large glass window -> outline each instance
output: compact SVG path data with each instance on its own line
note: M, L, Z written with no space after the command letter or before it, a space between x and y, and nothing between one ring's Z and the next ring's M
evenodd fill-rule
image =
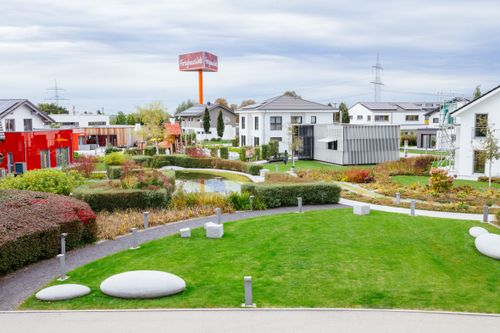
M70 160L69 157L69 148L65 147L66 148L57 148L56 151L56 166L61 166L63 167L68 165Z
M40 151L41 163L41 168L50 168L50 155L49 150L42 150Z
M254 130L258 130L259 128L259 117L257 116L255 117L254 118Z
M474 152L473 171L475 173L483 173L485 172L485 168L486 156L485 152L481 150L475 150Z
M270 119L270 130L282 130L282 117L280 116L271 116Z
M488 120L488 114L476 114L475 117L475 137L485 137L487 132Z
M12 132L10 131L15 131L15 119L6 119L5 122L5 131Z
M245 129L246 123L246 117L242 117L241 120L241 129Z
M24 119L23 121L24 127L24 131L32 131L33 129L32 123L32 119Z

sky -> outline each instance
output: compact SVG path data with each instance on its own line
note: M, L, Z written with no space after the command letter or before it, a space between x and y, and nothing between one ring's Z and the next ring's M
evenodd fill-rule
M178 104L189 98L197 100L197 73L178 71L178 54L205 50L219 56L219 72L204 74L205 101L213 101L220 96L237 105L244 99L264 100L292 89L304 98L323 103L370 101L374 99L373 87L370 83L374 77L373 65L379 52L382 66L382 101L439 101L449 96L470 96L476 85L484 92L500 84L500 1L423 0L413 1L313 1L223 1L174 1L87 0L83 1L1 0L0 5L0 98L26 98L35 103L50 102L53 92L54 80L62 88L60 104L72 109L94 112L103 108L106 114L133 112L136 107L160 100L172 114Z

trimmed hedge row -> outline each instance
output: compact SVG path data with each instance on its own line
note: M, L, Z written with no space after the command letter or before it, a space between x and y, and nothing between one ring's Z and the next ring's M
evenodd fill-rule
M211 168L236 171L247 173L253 175L259 175L260 171L263 167L260 165L238 161L227 160L218 158L207 157L203 158L195 158L184 155L158 155L153 157L152 167L159 168L166 166L176 166L188 168Z
M53 257L60 252L60 236L62 232L68 233L66 240L67 249L75 248L96 241L97 230L94 213L87 203L65 196L39 192L15 190L0 191L0 275L4 274L39 260Z
M88 203L94 211L109 211L131 209L162 208L170 201L170 194L165 190L153 190L132 189L112 188L106 189L98 188L94 189L86 187L81 187L74 190L73 196Z
M302 201L304 205L309 204L331 204L338 203L341 190L339 186L332 184L325 183L291 184L258 184L250 183L248 184L243 184L241 188L242 193L247 192L253 194L257 200L264 204L268 208L273 208L287 206L297 206L297 197L302 197Z

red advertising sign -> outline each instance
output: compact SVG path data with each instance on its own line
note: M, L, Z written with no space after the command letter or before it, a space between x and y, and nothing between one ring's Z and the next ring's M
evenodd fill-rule
M201 51L203 52L197 52L179 55L179 67L180 71L196 71L200 70L204 71L217 72L218 70L218 60L217 56L208 52Z

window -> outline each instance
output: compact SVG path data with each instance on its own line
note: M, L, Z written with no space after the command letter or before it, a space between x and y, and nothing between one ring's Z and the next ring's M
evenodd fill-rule
M417 121L419 120L419 116L417 115L406 115L406 121Z
M13 154L12 152L8 152L7 155L7 164L8 172L10 173L14 172L14 159Z
M15 131L15 119L6 119L5 122L5 130L6 132L11 131Z
M254 130L258 130L259 128L259 117L257 116L255 117L254 118Z
M270 130L282 130L282 117L280 116L271 116L270 119Z
M91 126L102 126L106 125L106 122L104 121L98 121L94 122L88 122L88 125Z
M353 116L351 115L349 115L349 119L352 120L353 120Z
M260 138L258 137L254 137L254 147L258 147L260 144Z
M317 122L316 117L316 116L311 116L311 124L316 124L316 120Z
M282 137L270 137L270 141L273 141L282 142Z
M245 129L246 123L246 117L242 117L241 120L241 129Z
M33 129L32 123L32 119L24 119L23 121L24 127L24 131L32 131Z
M70 160L69 157L69 148L65 147L67 148L57 148L56 151L56 166L63 166L63 167L68 165Z
M302 116L292 116L291 119L292 124L302 124Z
M476 173L484 173L485 171L485 164L486 160L485 156L486 156L485 152L480 150L475 150L474 153L473 168L473 172Z
M389 116L387 115L375 115L374 120L374 121L379 122L385 122L389 121Z
M487 133L488 118L488 114L475 114L475 137L485 137Z
M336 140L334 141L328 142L328 149L331 150L338 150L338 141Z
M368 115L367 117L367 121L371 121L371 115Z
M435 124L439 123L439 118L433 118L433 123Z
M363 116L362 115L358 115L357 118L357 120L362 120L363 118Z
M41 163L41 168L50 168L50 155L49 150L42 150L40 151Z
M333 122L340 122L340 112L334 112L333 115Z
M240 145L242 146L246 146L246 136L244 135L241 136Z

